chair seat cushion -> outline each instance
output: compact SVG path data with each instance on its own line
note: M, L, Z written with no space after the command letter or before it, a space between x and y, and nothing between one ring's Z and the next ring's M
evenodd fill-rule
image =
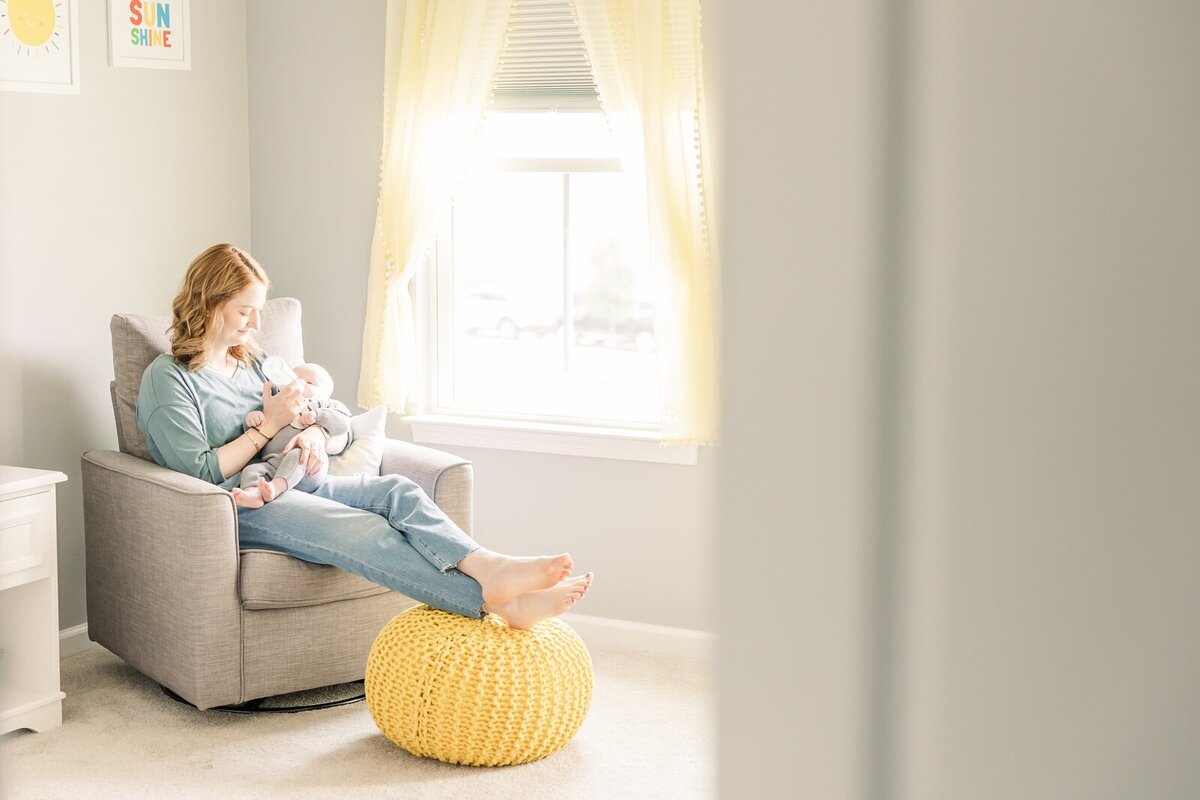
M240 557L239 587L243 608L251 610L286 608L310 606L386 593L390 590L359 576L348 573L334 566L309 563L279 552L264 550L242 550Z

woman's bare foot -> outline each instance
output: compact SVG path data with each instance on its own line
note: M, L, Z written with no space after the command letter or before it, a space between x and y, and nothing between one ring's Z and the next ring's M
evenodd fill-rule
M584 575L563 580L549 588L531 591L517 596L504 603L498 604L484 603L484 611L500 616L511 628L528 629L540 621L563 614L586 595L593 578L593 572Z
M458 570L477 580L481 586L485 603L496 605L502 605L518 596L534 591L553 587L569 575L574 563L569 554L535 557L516 557L503 555L481 548L465 556L457 566Z
M230 490L236 506L250 509L262 507L265 502L259 490L260 489L243 489L236 487Z

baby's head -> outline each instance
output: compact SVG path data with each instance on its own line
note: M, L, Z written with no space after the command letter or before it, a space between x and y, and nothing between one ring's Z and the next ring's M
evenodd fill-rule
M332 377L323 367L314 363L301 363L292 368L295 374L301 379L303 396L307 398L318 398L327 399L331 396L334 386Z

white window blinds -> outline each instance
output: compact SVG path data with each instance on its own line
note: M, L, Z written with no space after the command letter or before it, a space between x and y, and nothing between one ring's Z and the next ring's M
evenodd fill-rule
M513 0L494 86L494 109L501 110L599 110L600 105L590 66L576 20L568 0Z

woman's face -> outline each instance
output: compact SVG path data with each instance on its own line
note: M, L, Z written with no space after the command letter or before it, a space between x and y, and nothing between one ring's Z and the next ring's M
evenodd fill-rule
M266 300L266 289L261 283L251 282L217 309L217 323L215 331L214 349L219 352L234 346L245 344L259 327L260 313Z

